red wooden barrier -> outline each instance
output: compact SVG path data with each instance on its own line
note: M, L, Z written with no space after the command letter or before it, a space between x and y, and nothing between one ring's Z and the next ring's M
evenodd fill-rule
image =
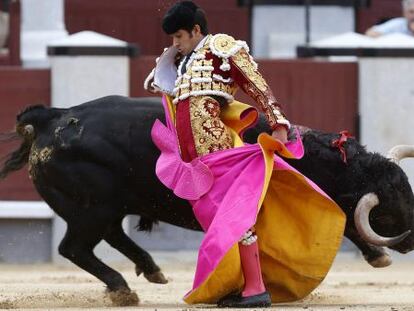
M358 71L356 63L327 62L307 60L258 60L259 67L285 111L291 122L327 131L338 131L347 129L356 134L358 90ZM143 89L143 81L154 65L155 56L138 57L131 62L131 96L135 97L148 96L154 96ZM253 104L251 99L239 91L238 99L244 102Z
M8 46L8 55L0 55L0 66L5 65L16 65L16 66L21 64L20 57L20 33L21 25L20 6L20 2L17 0L15 0L10 3L9 11L10 17L10 27L9 25L10 30L8 42L7 46Z
M16 116L21 110L28 106L36 104L42 104L49 105L50 101L50 70L24 70L18 67L0 67L0 132L8 132L14 129ZM0 181L0 200L36 200L40 199L28 177L27 169L23 169L15 173L12 173L6 180ZM18 145L14 144L0 145L0 158L4 156Z
M363 33L369 28L374 25L386 19L389 19L394 17L398 17L402 16L402 8L401 1L391 0L370 0L370 6L366 8L362 8L358 10L356 17L356 27L358 32Z
M287 115L292 122L328 131L339 131L345 129L355 132L355 124L357 112L358 85L357 74L357 63L342 63L320 62L309 60L259 60L259 67L282 105ZM20 110L27 106L41 103L50 104L50 70L31 70L14 67L2 67L0 71L0 133L14 129L15 117ZM39 199L31 184L26 170L21 170L0 183L0 200L16 199L23 200ZM154 64L155 56L146 56L131 60L131 97L153 96L143 90L143 81ZM0 157L13 149L11 145L1 146ZM238 99L247 103L253 102L240 91Z
M67 29L71 33L87 30L93 30L132 43L139 44L142 54L147 55L151 55L161 53L164 47L170 45L170 39L162 32L161 25L161 21L166 11L175 1L153 0L149 1L125 0L120 1L106 0L65 0L65 20ZM206 12L211 33L217 33L222 32L231 34L239 39L245 40L249 40L250 26L247 8L241 8L237 6L237 1L205 0L196 1Z

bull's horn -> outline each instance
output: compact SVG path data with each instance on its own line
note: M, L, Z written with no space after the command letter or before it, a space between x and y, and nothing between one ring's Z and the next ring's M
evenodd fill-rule
M32 136L34 133L34 129L33 125L29 125L31 124L24 126L24 132L25 136Z
M406 231L402 234L395 237L385 237L381 236L374 232L370 225L369 220L369 214L372 208L379 204L378 196L374 193L368 193L363 196L359 201L356 208L354 215L354 220L357 230L360 235L365 241L378 246L384 246L389 247L396 244L400 242L408 236L411 232L411 230Z
M392 148L388 151L387 158L388 158L393 162L397 164L399 164L400 160L407 157L414 157L414 146L412 145L397 145Z

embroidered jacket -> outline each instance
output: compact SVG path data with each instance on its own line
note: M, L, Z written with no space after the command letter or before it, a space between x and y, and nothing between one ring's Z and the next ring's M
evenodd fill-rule
M269 124L273 129L280 125L290 126L290 124L281 111L281 109L268 85L258 70L258 67L249 53L249 49L247 45L244 41L236 40L231 36L224 34L217 34L213 36L209 35L206 39L203 46L195 51L191 56L187 63L187 67L183 74L181 74L184 61L181 62L176 71L175 76L170 75L168 79L157 79L157 67L166 67L159 63L163 62L164 54L173 54L168 49L161 55L156 67L148 77L145 82L144 87L149 90L158 90L174 96L174 104L191 96L219 96L225 98L228 102L232 101L239 87L251 97L255 100L265 114ZM174 86L171 91L171 79L175 79ZM158 69L159 77L164 74Z

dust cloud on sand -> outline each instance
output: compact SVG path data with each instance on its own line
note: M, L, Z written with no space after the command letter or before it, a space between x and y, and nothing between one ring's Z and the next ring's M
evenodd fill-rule
M272 309L279 310L385 310L393 311L400 310L414 310L414 262L404 261L396 262L390 267L382 269L374 269L369 266L361 259L353 259L340 257L336 261L329 275L318 289L305 299L294 303L274 305ZM105 288L103 284L90 275L71 264L59 265L43 265L0 265L0 309L78 310L86 308L90 310L138 310L137 307L112 307L110 300L105 294ZM167 285L151 284L141 276L137 278L134 273L134 265L126 263L113 265L126 279L132 290L136 291L140 299L139 310L200 310L204 309L213 310L212 306L188 306L180 299L191 287L195 263L193 259L196 256L182 253L178 256L168 255L162 254L154 254L155 259L159 264L169 281Z

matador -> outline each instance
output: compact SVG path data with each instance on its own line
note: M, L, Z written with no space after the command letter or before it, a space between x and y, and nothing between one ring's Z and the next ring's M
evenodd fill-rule
M163 18L163 30L172 37L173 44L156 60L156 66L145 81L145 88L152 92L162 92L167 125L157 121L152 129L152 137L161 152L156 169L158 178L179 197L189 200L205 234L200 247L193 288L184 298L187 303L217 303L219 307L268 307L273 302L291 301L302 298L312 291L324 278L338 249L343 234L344 216L338 206L312 182L291 167L280 157L297 158L304 154L299 136L293 141L287 141L287 132L291 126L249 52L247 44L226 34L209 34L204 11L191 1L182 1L171 7ZM264 114L274 134L261 134L256 144L245 144L242 139L243 132L255 124L259 114L256 109L235 100L234 96L239 88L249 95Z

